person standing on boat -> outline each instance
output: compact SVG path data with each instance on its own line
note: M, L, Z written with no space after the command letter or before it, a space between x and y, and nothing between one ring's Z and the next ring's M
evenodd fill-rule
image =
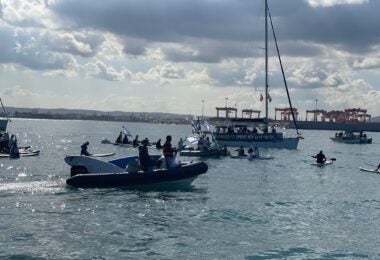
M316 162L322 164L324 164L326 160L326 158L324 154L323 155L323 151L320 151L316 156L312 156L312 157L317 159Z
M176 151L174 147L173 149L171 143L172 139L172 138L169 134L166 138L166 141L163 146L163 154L165 158L166 162L167 168L173 167L174 164Z
M147 145L148 145L149 142L147 138L145 138L141 143L141 144L138 149L139 149L139 158L140 168L144 171L148 171L152 166L152 161L149 154Z
M208 135L204 141L203 146L203 150L208 150L209 146L210 148L211 143L209 138Z
M81 155L88 156L92 155L88 152L88 147L89 143L88 141L84 143L81 145Z
M184 142L182 138L180 138L180 140L178 142L177 147L178 151L180 151L184 149Z
M119 135L116 140L115 143L122 143L122 132L120 132Z

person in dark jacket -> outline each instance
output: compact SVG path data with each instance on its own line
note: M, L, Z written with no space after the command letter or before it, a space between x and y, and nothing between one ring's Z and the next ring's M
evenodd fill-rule
M122 143L122 132L120 132L119 135L116 140L115 143Z
M81 145L81 155L88 156L92 155L88 152L88 147L89 143L88 141L84 143Z
M151 167L152 165L150 156L148 151L148 147L147 146L149 142L147 138L145 138L141 143L141 144L138 149L139 149L139 156L140 168L144 171L148 171Z
M133 146L138 146L139 142L138 137L140 136L136 135L135 139L133 141Z
M312 157L317 159L316 162L321 164L325 163L326 159L327 160L324 154L323 155L323 151L320 151L316 156L312 156Z
M175 148L173 148L171 144L172 138L169 134L166 138L166 140L163 146L163 154L165 158L167 167L168 168L172 167L174 163L174 157L176 152Z
M124 144L128 144L129 142L128 135L125 134L125 135L122 142Z

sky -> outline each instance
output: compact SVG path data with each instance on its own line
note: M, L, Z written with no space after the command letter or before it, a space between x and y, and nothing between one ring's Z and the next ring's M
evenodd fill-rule
M264 103L260 101L260 95L264 93L265 77L264 46L264 0L110 0L104 1L82 0L0 0L0 95L5 106L40 108L58 108L91 109L106 111L161 112L200 115L216 116L215 107L227 105L239 109L256 109L264 111ZM378 27L380 23L380 0L268 0L293 105L300 111L300 117L304 119L306 109L341 110L347 108L365 108L373 116L380 115L380 31ZM282 108L289 107L272 36L269 37L269 89L272 101L269 105L269 112L273 117L275 107Z

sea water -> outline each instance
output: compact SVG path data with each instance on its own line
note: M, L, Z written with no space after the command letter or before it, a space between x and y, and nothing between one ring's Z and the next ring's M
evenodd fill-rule
M79 154L81 143L90 141L89 152L94 153L116 152L115 156L103 160L138 154L136 148L127 148L100 143L103 138L115 140L123 124L135 135L155 141L171 133L174 145L179 139L191 134L191 127L183 125L162 125L135 123L14 119L9 125L9 132L18 136L20 146L29 145L41 151L40 156L17 159L0 158L0 259L267 259L380 259L380 175L358 171L359 166L372 168L380 162L380 133L366 133L373 138L373 144L355 145L336 143L328 139L336 133L332 131L301 131L305 139L300 141L298 150L261 149L262 154L272 154L276 159L250 161L243 159L221 158L204 160L209 166L208 172L198 177L189 188L177 190L106 188L79 189L66 186L65 181L70 175L70 167L63 162L66 154ZM322 149L328 158L336 158L334 164L322 168L310 165L312 157ZM159 150L151 149L150 154L158 154ZM181 158L181 160L194 160L194 158Z

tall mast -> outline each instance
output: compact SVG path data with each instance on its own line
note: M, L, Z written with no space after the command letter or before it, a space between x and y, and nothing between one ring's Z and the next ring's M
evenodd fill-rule
M268 7L267 0L265 0L265 124L267 128L268 126Z

